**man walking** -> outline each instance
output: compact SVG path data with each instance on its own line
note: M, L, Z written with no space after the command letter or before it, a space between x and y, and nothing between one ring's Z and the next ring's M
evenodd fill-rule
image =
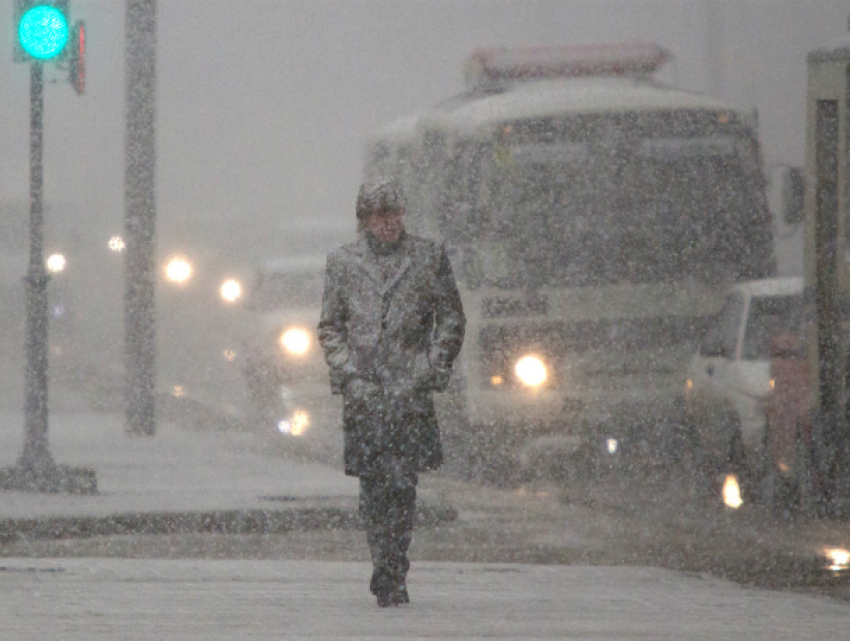
M402 219L406 207L400 185L390 177L365 181L357 197L358 240L328 254L322 312L317 332L330 370L331 391L344 395L343 414L345 473L360 478L360 512L374 564L370 587L381 608L410 602L406 586L407 551L411 543L418 473L438 468L442 462L442 447L431 393L444 391L448 385L452 366L463 341L465 320L458 291L445 250L437 243L405 233Z

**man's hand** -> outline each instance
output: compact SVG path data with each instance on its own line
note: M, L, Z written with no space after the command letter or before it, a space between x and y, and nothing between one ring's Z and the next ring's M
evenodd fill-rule
M412 399L417 393L427 392L432 389L432 385L434 372L429 363L427 354L419 353L411 360L409 370L401 375L390 376L387 371L382 372L382 383L389 396L396 400Z
M378 383L362 378L357 377L349 380L344 391L354 399L362 401L370 400L381 395L382 389Z

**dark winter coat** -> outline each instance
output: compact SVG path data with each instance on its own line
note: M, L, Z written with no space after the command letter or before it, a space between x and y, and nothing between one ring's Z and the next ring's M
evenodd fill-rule
M432 397L432 392L442 392L448 387L452 364L460 349L464 334L465 319L458 290L444 248L431 241L403 233L400 243L398 267L385 281L376 258L364 231L358 240L332 252L328 255L322 312L318 333L330 371L332 393L344 394L343 416L345 473L364 477L389 464L400 466L405 474L438 468L442 461L442 450Z

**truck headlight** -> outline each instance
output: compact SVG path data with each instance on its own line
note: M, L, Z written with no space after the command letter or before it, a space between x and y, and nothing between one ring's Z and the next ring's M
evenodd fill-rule
M548 374L546 366L539 357L532 355L528 355L519 359L515 366L515 373L519 379L525 386L532 387L538 387L546 382Z
M309 350L311 346L311 339L309 334L304 330L300 328L290 328L283 332L280 338L280 342L283 348L289 353L298 356L306 354Z

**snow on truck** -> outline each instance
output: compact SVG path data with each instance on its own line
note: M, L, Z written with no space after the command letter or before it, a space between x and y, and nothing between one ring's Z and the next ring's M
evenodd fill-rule
M774 276L773 238L754 113L749 109L657 83L651 76L671 55L653 43L630 45L476 50L467 61L467 90L427 111L399 121L372 135L367 146L364 175L393 173L407 189L409 230L445 241L460 285L467 319L467 336L449 393L442 395L443 429L450 461L482 477L503 478L537 473L568 472L580 463L633 453L665 456L679 441L686 366L708 321L720 308L731 282Z

